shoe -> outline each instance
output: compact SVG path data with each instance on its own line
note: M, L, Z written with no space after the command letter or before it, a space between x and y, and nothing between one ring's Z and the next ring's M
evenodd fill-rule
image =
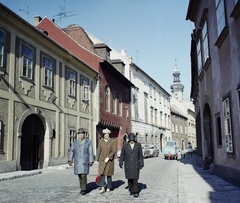
M105 188L103 186L100 191L100 194L103 194L105 192Z
M134 193L132 192L130 192L130 196L134 195Z
M136 193L135 192L134 197L138 197L138 194Z
M107 188L106 192L110 192L110 190L111 189Z
M86 193L86 191L82 190L80 192L81 195L85 195Z

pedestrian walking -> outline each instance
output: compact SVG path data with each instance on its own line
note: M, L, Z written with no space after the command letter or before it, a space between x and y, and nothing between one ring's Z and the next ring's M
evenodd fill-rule
M100 194L104 193L105 191L105 177L107 177L107 179L106 192L110 192L112 188L112 177L114 174L114 162L116 150L115 149L116 145L115 140L116 139L110 138L111 131L107 128L102 131L103 136L100 140L98 146L98 151L96 160L100 163L99 164L98 171L100 175L101 173L101 177L97 185L101 187Z
M120 157L119 162L119 167L122 168L124 163L125 178L128 179L128 186L130 194L134 196L135 197L139 197L138 182L140 171L144 166L144 160L142 151L142 147L140 143L136 141L136 137L134 133L130 133L128 136L129 141L124 144L122 148Z
M71 167L73 162L74 164L74 175L78 175L80 186L80 193L81 195L85 195L87 191L87 175L89 174L89 170L92 165L93 165L94 159L92 143L89 139L85 137L87 132L82 128L80 128L77 133L78 139L73 142L70 149L68 158L68 162Z

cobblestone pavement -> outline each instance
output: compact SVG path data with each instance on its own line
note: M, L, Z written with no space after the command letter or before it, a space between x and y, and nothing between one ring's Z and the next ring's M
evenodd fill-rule
M113 189L110 193L99 194L99 189L95 183L95 178L97 174L97 169L98 163L95 163L91 168L88 177L88 193L84 196L79 195L79 185L78 178L73 173L73 168L65 170L54 169L42 170L42 174L35 175L22 178L18 178L0 182L0 194L1 192L0 202L20 202L39 203L46 202L50 203L57 202L108 202L114 203L129 202L173 202L171 203L178 202L177 192L178 192L177 174L178 162L176 161L167 161L159 157L145 159L145 167L140 171L139 187L140 193L138 198L130 197L127 187L127 181L124 175L124 171L118 167L118 160L115 161L115 173L113 177Z
M219 202L240 203L240 188L234 186L224 181L218 177L210 174L208 170L202 170L200 163L200 157L195 156L185 158L180 161L172 160L164 160L161 154L159 157L145 159L145 167L140 171L139 188L140 193L138 198L130 197L127 187L127 181L124 175L124 171L118 167L118 160L115 161L115 173L113 177L113 189L110 193L99 194L99 189L95 183L95 178L97 174L98 163L94 163L90 170L88 177L88 193L84 196L79 195L79 185L78 178L73 173L73 169L63 165L60 167L52 167L45 169L33 171L27 173L23 172L0 174L0 180L5 180L0 182L0 203L14 202L15 203L32 203L79 202L88 203L92 202L115 203L141 202L156 203L215 203ZM22 179L20 174L24 174ZM12 179L10 176L12 173Z

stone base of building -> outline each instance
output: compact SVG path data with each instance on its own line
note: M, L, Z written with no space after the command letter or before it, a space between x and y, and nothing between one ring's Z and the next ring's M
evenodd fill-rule
M55 157L51 158L48 164L48 166L54 166L63 164L67 164L68 162L68 157L67 156L65 157Z
M16 163L16 161L0 161L0 173L12 172L17 170Z
M220 177L224 180L238 187L240 187L240 170L239 170L225 166L220 165L216 164L214 164L213 172L214 174L219 176Z

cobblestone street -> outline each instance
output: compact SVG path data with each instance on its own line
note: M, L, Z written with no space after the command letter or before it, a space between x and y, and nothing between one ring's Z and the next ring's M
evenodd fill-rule
M79 185L78 178L73 173L73 168L69 168L67 164L60 167L51 167L41 170L41 174L6 180L0 181L1 203L13 202L16 203L30 203L79 202L90 202L118 203L126 202L171 203L179 202L180 203L213 203L217 202L232 203L240 203L240 188L236 187L214 175L211 175L208 170L203 170L199 163L200 157L186 157L180 161L172 160L164 160L161 154L159 157L145 159L145 167L140 171L139 188L140 193L138 198L130 197L127 187L127 181L124 175L124 171L118 167L118 160L115 161L115 174L113 177L113 189L110 193L99 194L99 189L95 183L95 179L97 172L98 163L94 163L90 170L88 178L88 193L84 196L79 195ZM0 174L1 178L5 174Z
M130 196L127 188L127 182L124 175L124 171L118 167L118 161L115 162L115 174L113 177L113 191L109 192L110 193L99 194L99 190L95 183L95 177L97 174L97 167L98 163L96 163L91 167L89 176L88 177L88 193L84 196L79 195L79 184L77 176L73 175L73 169L71 168L64 170L54 169L43 170L42 174L9 180L5 181L1 181L0 185L1 195L1 202L29 202L33 203L42 202L114 202L159 202L178 202L177 191L178 193L177 178L177 171L178 161L167 161L158 156L157 158L145 159L145 167L141 170L139 182L140 196L137 198Z

